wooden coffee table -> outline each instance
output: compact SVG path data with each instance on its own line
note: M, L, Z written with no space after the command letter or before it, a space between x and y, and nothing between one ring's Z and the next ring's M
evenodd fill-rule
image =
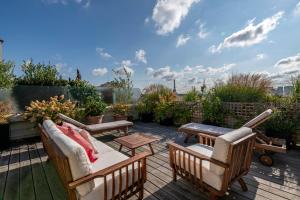
M124 146L130 149L131 149L132 155L133 157L135 154L135 149L142 146L147 145L149 145L152 155L154 154L153 147L152 149L151 143L152 143L159 140L159 138L151 136L146 135L142 133L135 133L130 135L117 138L117 139L114 140L120 144L119 152L122 148Z

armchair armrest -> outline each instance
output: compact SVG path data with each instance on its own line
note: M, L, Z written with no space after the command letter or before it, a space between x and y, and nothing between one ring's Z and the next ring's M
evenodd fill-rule
M141 175L145 177L146 173L146 157L150 156L151 154L150 152L146 151L141 153L140 153L121 162L115 164L104 169L98 171L94 173L81 178L69 183L69 189L73 189L80 185L81 185L90 181L96 178L102 177L106 177L107 175L112 174L116 171L117 171L136 162L141 162L142 160L142 167L144 168Z
M224 168L224 169L229 168L229 165L227 164L212 158L206 156L202 154L191 150L180 145L176 144L172 142L170 143L168 143L170 152L176 150L174 151L178 150L184 152L185 154L193 156L201 160L205 160L210 162L214 164ZM174 154L170 153L170 158L172 161L170 161L170 164L174 163L172 159L176 159L172 157L174 156L172 155Z

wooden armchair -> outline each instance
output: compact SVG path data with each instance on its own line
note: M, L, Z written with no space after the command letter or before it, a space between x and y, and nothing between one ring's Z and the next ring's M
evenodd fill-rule
M170 165L173 171L173 178L175 182L178 175L192 183L198 188L202 190L207 189L210 193L210 199L215 200L219 196L223 196L234 181L238 181L244 191L247 191L247 187L242 177L248 173L252 159L252 153L255 142L256 134L249 128L244 127L218 137L209 136L201 133L202 143L196 144L188 147L184 147L173 143L169 143L169 149Z

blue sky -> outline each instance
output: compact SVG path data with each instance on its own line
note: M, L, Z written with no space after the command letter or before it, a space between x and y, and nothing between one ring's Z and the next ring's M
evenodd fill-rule
M35 62L54 63L65 77L73 77L77 67L81 71L83 78L97 85L113 79L112 70L124 66L133 73L134 86L141 88L151 83L162 83L172 87L172 80L176 78L179 91L185 91L194 86L199 86L204 80L211 85L216 79L225 80L231 73L250 72L264 73L272 78L275 84L287 84L287 79L292 75L298 74L300 67L300 0L251 0L244 1L228 0L224 1L216 0L80 0L5 0L0 2L0 37L4 39L4 59L15 61L17 66L15 70L16 74L21 75L20 65L22 61L32 58Z

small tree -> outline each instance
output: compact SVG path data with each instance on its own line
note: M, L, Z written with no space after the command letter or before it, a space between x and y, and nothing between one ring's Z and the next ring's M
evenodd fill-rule
M14 69L15 66L13 62L9 61L5 62L4 61L0 61L0 89L9 88L14 85L14 79L15 77L13 73Z
M119 103L123 103L127 104L131 103L133 94L133 89L132 74L125 68L127 67L122 67L121 71L119 70L120 71L113 70L113 73L117 76L112 83L113 86L116 90L117 88L116 95L116 102Z
M296 101L299 102L300 100L300 75L299 75L295 77L292 77L292 83L293 89L292 94Z

